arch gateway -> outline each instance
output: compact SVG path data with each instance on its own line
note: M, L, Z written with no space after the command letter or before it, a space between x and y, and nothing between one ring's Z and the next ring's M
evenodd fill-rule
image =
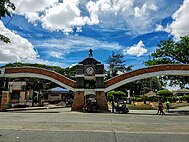
M72 111L77 111L82 109L88 96L95 96L96 100L98 106L100 111L108 111L107 101L106 98L105 93L116 88L125 84L131 82L145 78L162 75L174 75L189 76L189 64L183 64L161 65L144 68L129 72L115 77L105 81L104 78L105 77L104 70L104 65L98 61L92 56L92 52L90 52L89 57L85 58L83 61L79 62L76 66L76 81L70 79L64 76L53 71L48 70L40 68L30 67L24 67L4 68L0 68L0 77L12 78L23 77L34 77L46 79L51 81L57 84L62 87L66 88L74 92L75 94L72 106ZM6 108L8 97L7 92L3 92L1 102L1 110L6 110Z

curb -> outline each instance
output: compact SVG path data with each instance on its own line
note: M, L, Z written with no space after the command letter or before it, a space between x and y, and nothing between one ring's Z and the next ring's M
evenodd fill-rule
M28 110L56 109L56 108L64 108L64 107L16 108L16 109L8 109L5 111L4 112L9 112L9 111L28 111ZM0 111L1 112L1 111ZM2 112L3 112L3 111Z

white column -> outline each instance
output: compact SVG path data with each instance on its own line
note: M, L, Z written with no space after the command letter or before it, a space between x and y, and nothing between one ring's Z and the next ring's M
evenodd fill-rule
M130 90L127 90L128 94L128 98L130 98Z

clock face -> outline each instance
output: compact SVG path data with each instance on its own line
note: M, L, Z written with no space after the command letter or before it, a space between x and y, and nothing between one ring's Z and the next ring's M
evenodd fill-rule
M92 75L94 72L94 71L93 67L88 67L86 68L86 72L88 75Z

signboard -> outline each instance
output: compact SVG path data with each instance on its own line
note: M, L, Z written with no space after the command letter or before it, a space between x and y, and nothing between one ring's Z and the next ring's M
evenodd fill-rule
M25 90L26 84L26 82L24 81L14 81L16 82L12 81L8 83L8 86L10 91L15 90Z

